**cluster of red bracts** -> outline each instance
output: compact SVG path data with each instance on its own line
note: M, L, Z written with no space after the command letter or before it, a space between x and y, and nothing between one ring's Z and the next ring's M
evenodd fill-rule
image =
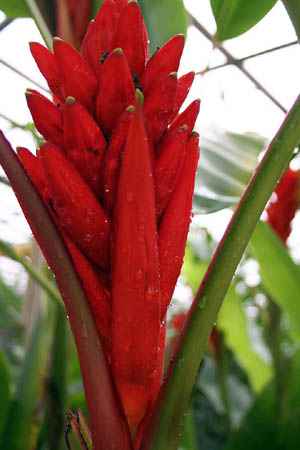
M288 168L282 177L280 181L274 190L275 196L274 200L271 200L266 210L268 217L268 223L277 234L285 245L291 231L291 223L299 206L300 196L300 176L299 171L295 171L290 168Z
M165 335L164 319L182 265L191 213L194 182L199 154L198 135L193 129L199 110L199 100L194 101L178 116L179 110L188 93L194 77L192 72L177 79L177 72L184 43L183 35L175 36L149 59L146 29L137 2L124 0L104 0L95 20L90 24L83 42L81 54L63 40L54 38L54 54L36 42L31 44L31 51L53 94L54 103L31 89L25 95L36 127L46 140L37 151L36 157L25 148L18 148L18 155L49 211L66 244L85 292L99 332L131 432L134 437L144 417L144 423L157 395L161 381Z

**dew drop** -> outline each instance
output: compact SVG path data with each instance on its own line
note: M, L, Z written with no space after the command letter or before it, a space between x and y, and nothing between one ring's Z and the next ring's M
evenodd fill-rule
M86 233L88 234L85 234L84 239L85 242L91 242L92 238L92 235L90 233Z
M207 298L208 297L204 296L199 300L198 304L198 308L201 310L205 309L205 308L207 305Z
M133 193L129 190L127 190L126 195L127 201L130 203L132 203L133 199Z

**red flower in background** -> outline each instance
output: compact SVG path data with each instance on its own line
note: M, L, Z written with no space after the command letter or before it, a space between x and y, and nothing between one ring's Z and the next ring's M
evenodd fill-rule
M18 155L49 211L66 244L85 292L98 329L131 432L135 436L143 418L145 422L157 395L161 380L165 335L164 319L182 265L191 213L194 182L199 154L198 135L193 129L199 110L199 100L195 101L178 115L179 110L189 91L195 74L190 73L178 79L177 72L184 43L183 35L175 36L149 59L147 34L140 9L135 1L119 0L104 0L94 21L90 24L83 42L81 56L68 42L54 38L54 54L36 42L30 44L31 51L53 94L54 103L32 89L26 92L26 99L36 127L46 140L37 151L36 156L22 148L18 150Z
M268 217L268 223L277 234L283 242L285 244L291 232L291 223L294 217L299 204L299 191L300 185L299 172L288 168L281 179L274 191L276 195L275 200L270 202L266 210Z

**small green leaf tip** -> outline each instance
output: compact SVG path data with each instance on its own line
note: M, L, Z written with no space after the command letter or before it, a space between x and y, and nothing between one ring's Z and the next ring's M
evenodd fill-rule
M123 54L123 52L122 48L117 48L115 49L114 49L112 53L115 54Z
M137 103L141 106L143 105L144 97L142 93L139 89L136 89L136 99Z
M188 126L186 124L182 126L181 129L183 130L187 130L188 128Z
M53 38L53 44L56 43L58 43L62 41L62 39L56 36L54 37Z
M175 78L177 78L177 72L171 72L169 75Z
M131 105L129 106L125 109L129 112L133 112L135 109L134 105Z
M136 0L129 0L129 3L138 3L138 1Z
M68 104L72 104L76 101L74 97L70 96L68 96L66 100L67 105Z
M199 133L195 131L194 130L191 134L191 137L199 137Z
M25 96L34 95L31 89L29 88L27 88L25 92Z

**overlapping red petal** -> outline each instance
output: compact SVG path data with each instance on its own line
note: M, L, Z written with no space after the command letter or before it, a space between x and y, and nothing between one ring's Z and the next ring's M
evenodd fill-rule
M113 316L112 325L112 368L114 377L132 434L135 435L139 424L145 414L151 395L157 368L158 347L160 331L160 306L158 301L159 289L159 280L154 190L152 167L152 150L149 144L140 104L138 100L129 130L122 163L115 210L114 214L113 233L112 312Z

